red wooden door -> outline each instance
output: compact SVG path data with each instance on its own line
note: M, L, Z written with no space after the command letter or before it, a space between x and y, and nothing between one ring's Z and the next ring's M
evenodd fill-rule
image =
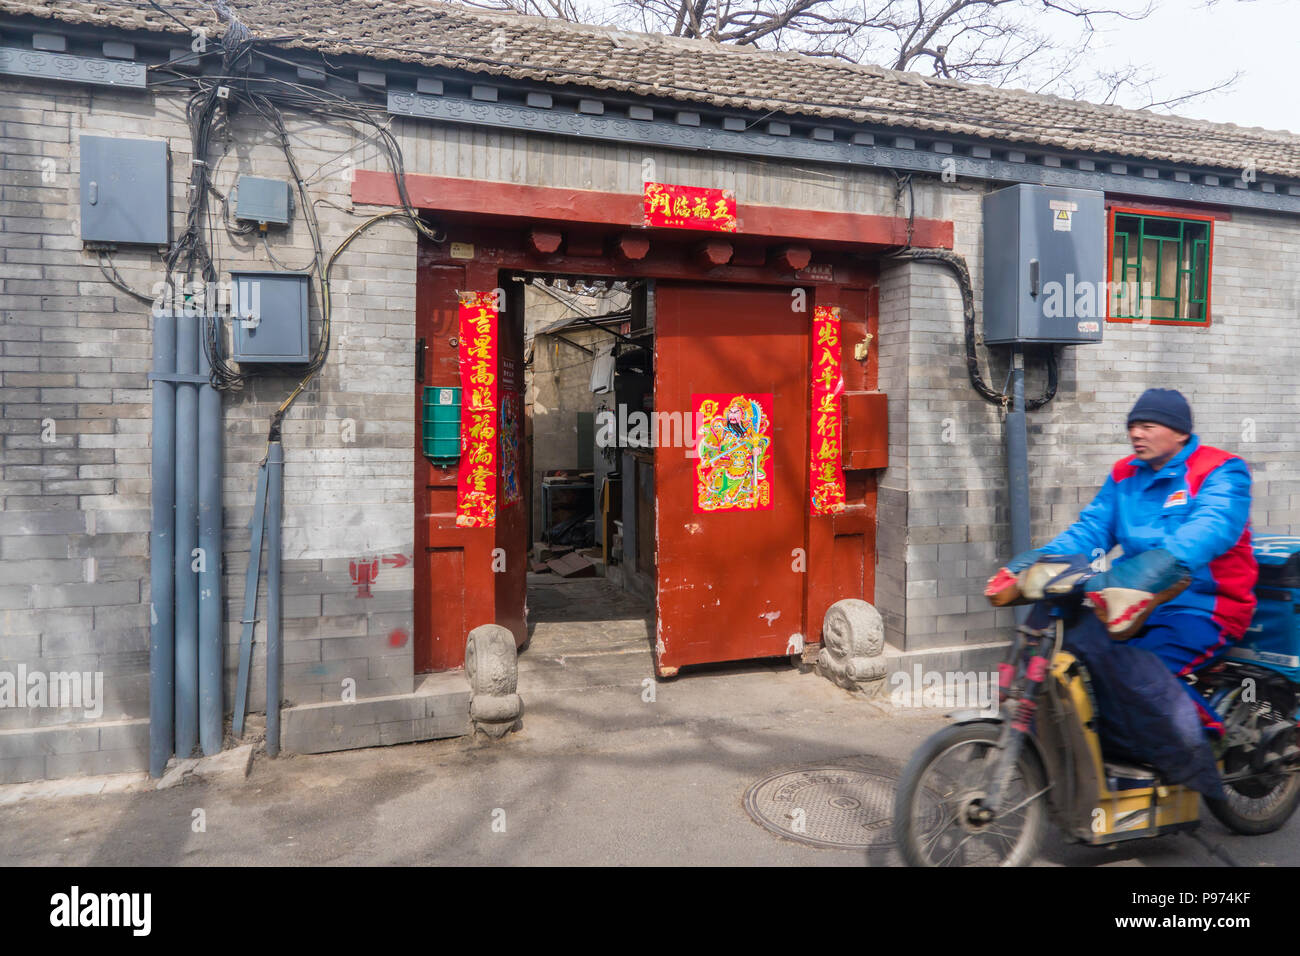
M698 425L700 411L705 412L705 437L695 455L682 447L655 448L657 579L656 667L660 674L672 674L682 665L777 656L801 649L805 638L804 601L806 587L808 379L811 302L807 311L794 311L790 290L663 283L657 286L655 377L655 411L661 423L675 411Z
M497 504L493 527L464 528L456 525L458 463L436 467L423 453L420 426L415 431L415 562L416 568L414 665L416 673L462 666L467 632L481 624L496 623L511 629L518 647L526 641L525 602L528 538L525 502L528 474L523 445L523 305L521 288L515 283L504 299L497 325ZM459 290L490 292L500 284L497 267L489 262L452 266L428 262L426 249L417 278L417 361L415 421L422 424L424 387L463 387L459 363Z

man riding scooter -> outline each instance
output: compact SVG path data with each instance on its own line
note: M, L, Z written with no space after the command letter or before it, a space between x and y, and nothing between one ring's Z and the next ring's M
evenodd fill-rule
M1101 738L1111 752L1154 765L1169 783L1184 783L1212 796L1218 791L1217 771L1201 725L1216 738L1223 728L1196 692L1180 678L1211 663L1245 634L1256 605L1253 589L1259 573L1250 542L1251 475L1239 456L1202 444L1193 431L1192 411L1183 395L1174 389L1145 390L1128 415L1128 431L1134 454L1116 463L1099 492L1073 525L1044 546L1017 555L989 581L986 593L995 604L1011 603L1019 574L1033 566L1050 569L1043 594L1087 596L1095 612L1078 611L1067 619L1065 646L1088 667L1101 716ZM1119 544L1124 552L1109 571L1097 572L1091 560ZM1047 626L1049 609L1040 602L1026 623L1031 627ZM1060 556L1056 565L1042 559Z

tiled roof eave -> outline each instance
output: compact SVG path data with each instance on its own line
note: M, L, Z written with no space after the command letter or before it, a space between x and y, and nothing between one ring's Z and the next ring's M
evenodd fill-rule
M1300 179L1300 135L1251 129L892 72L881 68L805 56L722 47L704 42L645 36L512 15L498 15L419 0L234 0L231 4L262 44L281 50L298 50L392 64L575 88L717 109L916 131L925 139L951 138L1020 145L1027 152L1087 155L1100 159L1239 172L1248 161L1261 174ZM0 14L113 30L178 35L175 22L149 5L78 0L0 0ZM192 0L168 0L166 7L190 23L206 25L214 38L224 29L208 5ZM484 38L501 29L510 33L514 62L493 63L454 54L482 50ZM572 69L575 48L594 74ZM819 89L826 102L811 102L810 89ZM859 92L873 103L856 103Z

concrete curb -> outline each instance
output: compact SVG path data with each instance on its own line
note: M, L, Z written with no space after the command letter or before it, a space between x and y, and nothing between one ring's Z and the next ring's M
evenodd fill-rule
M242 780L250 773L254 752L254 745L248 744L208 757L171 761L160 780L153 781L146 772L125 773L35 781L17 784L0 785L0 806L33 800L52 800L71 797L168 789L181 783L188 776L211 780L237 777Z

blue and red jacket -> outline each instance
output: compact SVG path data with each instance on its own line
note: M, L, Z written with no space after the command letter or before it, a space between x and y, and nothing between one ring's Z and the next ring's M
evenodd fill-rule
M1251 503L1251 474L1245 461L1238 456L1203 444L1193 434L1183 449L1158 471L1133 455L1117 462L1099 492L1071 527L1039 550L1045 554L1081 554L1093 559L1119 544L1125 553L1122 559L1163 547L1192 572L1192 585L1165 605L1170 609L1204 614L1234 641L1244 636L1256 606L1254 588L1259 572L1252 548L1249 515Z

